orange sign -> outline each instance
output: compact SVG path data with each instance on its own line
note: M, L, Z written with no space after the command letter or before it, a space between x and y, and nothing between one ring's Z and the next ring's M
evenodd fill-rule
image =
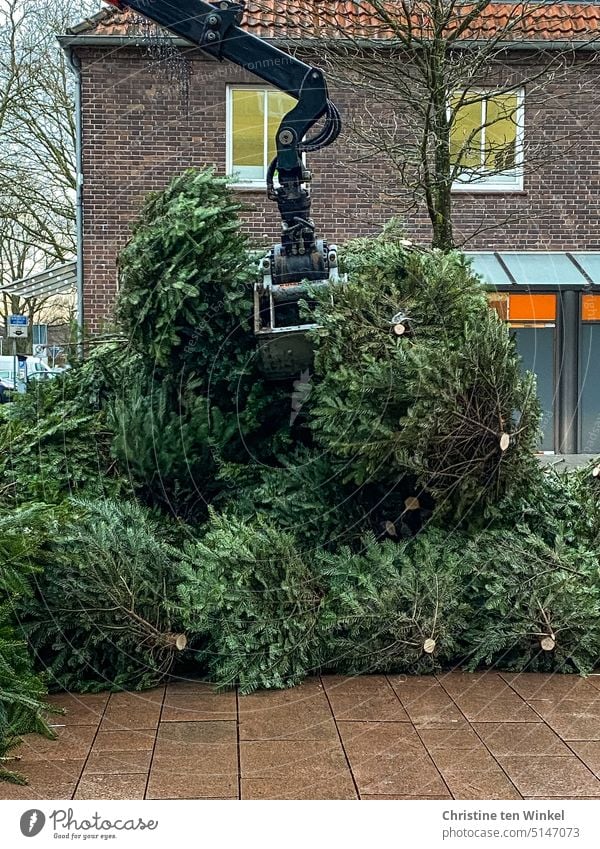
M518 322L525 321L539 321L554 322L556 318L556 295L552 294L510 294L509 309L509 320Z
M592 294L583 294L581 298L581 321L594 322L600 321L600 295Z

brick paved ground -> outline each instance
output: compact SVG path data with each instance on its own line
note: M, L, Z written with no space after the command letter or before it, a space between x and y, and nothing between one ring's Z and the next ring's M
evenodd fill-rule
M437 678L396 676L326 677L311 680L294 689L241 696L234 692L216 694L206 683L180 682L146 692L52 697L54 703L67 709L66 715L53 717L59 737L55 742L30 734L22 744L20 770L31 780L28 788L0 783L0 798L111 799L289 798L438 799L600 798L600 675L584 679L572 676L525 674L449 674Z

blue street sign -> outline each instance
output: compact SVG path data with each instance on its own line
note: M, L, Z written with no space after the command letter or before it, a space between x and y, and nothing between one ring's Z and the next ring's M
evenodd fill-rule
M6 317L7 335L10 338L27 338L28 334L28 317L24 315L9 315Z

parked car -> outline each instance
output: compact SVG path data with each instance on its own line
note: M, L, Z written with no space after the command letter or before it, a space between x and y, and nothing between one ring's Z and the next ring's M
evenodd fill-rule
M0 381L2 381L2 403L7 400L7 395L16 391L22 393L26 391L27 383L33 380L51 379L54 375L52 371L44 361L37 357L20 354L16 356L0 356Z
M14 381L0 376L0 404L4 404L11 400L11 397L15 390Z

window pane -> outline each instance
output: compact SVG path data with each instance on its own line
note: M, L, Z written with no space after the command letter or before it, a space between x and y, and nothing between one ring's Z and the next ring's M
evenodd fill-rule
M517 108L518 104L517 95L513 93L494 96L488 100L487 105L485 137L485 166L491 170L498 171L513 169L516 165L516 134Z
M268 91L268 165L276 154L276 134L282 119L296 104L296 100L284 92Z
M586 280L566 255L558 252L536 253L522 252L524 253L502 251L500 254L510 273L518 284L532 285L575 285L586 286Z
M465 255L471 259L473 271L479 275L485 283L497 286L510 285L512 282L494 255L489 253L472 253L466 252Z
M231 91L232 103L232 170L243 180L260 180L265 178L264 155L264 107L265 99L264 90L242 89L235 89Z
M532 371L536 376L537 394L542 410L542 416L541 427L543 436L539 447L540 451L552 451L554 444L554 415L553 411L555 391L554 378L554 339L555 329L551 327L522 327L512 331L516 339L517 349L522 359L522 366L524 370Z
M588 253L572 252L573 257L590 277L595 285L596 284L600 283L600 254L596 253Z
M598 393L598 369L597 364L600 358L600 327L596 324L587 323L581 326L580 359L579 367L580 373L580 424L581 430L580 453L598 453L600 449L600 393Z
M482 102L477 102L469 105L465 105L458 108L454 115L450 131L450 154L452 163L456 164L460 157L460 165L465 168L479 168L481 164L482 133L480 128L482 123ZM459 95L455 95L451 102L452 108L459 100ZM463 147L468 141L468 146L463 152Z

